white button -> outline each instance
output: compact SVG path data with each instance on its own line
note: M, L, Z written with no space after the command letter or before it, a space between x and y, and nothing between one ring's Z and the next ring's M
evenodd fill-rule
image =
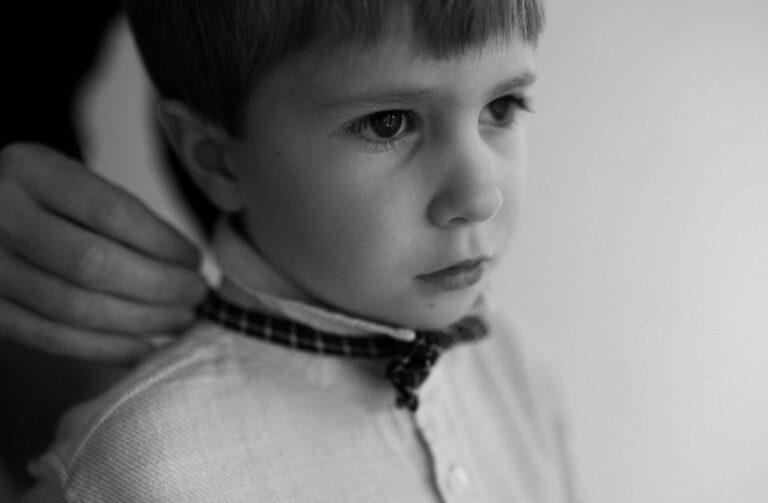
M467 492L471 483L471 480L466 470L462 467L458 465L451 466L448 476L448 486L451 491L460 494Z

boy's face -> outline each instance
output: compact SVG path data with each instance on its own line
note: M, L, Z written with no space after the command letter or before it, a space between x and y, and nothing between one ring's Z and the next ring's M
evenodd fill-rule
M438 60L419 55L406 33L389 35L373 47L357 47L330 54L294 57L259 80L246 106L244 135L230 144L229 158L243 210L246 233L268 262L319 303L365 318L413 328L443 328L466 314L477 300L506 247L518 211L526 164L525 137L521 114L527 88L533 77L533 53L531 45L520 41L496 44L450 59Z

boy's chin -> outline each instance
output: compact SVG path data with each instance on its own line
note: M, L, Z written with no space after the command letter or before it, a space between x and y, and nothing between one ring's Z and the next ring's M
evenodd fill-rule
M409 313L398 320L394 324L398 326L402 326L418 330L443 330L457 322L466 316L475 313L481 313L484 301L482 294L467 299L455 300L452 302L438 302L424 307Z

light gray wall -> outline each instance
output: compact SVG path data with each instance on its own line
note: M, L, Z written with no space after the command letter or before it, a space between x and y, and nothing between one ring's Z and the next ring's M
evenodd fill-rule
M509 260L496 284L500 304L511 306L533 347L558 367L570 409L574 455L587 501L610 503L712 502L747 503L768 501L768 5L766 0L549 0L548 26L539 48L539 79L534 94L535 115L530 118L530 185L528 207ZM125 33L119 34L104 80L84 102L95 147L92 154L96 166L139 193L164 215L174 206L141 167L153 162L146 125L145 82Z
M523 315L529 333L544 337L564 377L574 419L575 450L589 497L598 502L768 502L768 3L764 0L558 0L548 1L549 24L539 50L540 74L535 115L531 122L531 161L529 203L510 270L510 296Z

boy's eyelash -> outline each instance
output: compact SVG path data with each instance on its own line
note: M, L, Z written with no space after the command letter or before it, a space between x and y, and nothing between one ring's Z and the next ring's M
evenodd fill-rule
M516 108L528 112L533 113L532 102L531 98L528 96L520 94L510 94L493 101L502 100L506 100L514 104Z
M528 112L533 113L532 102L531 98L525 95L512 95L513 102L522 110Z
M486 105L486 109L489 115L484 116L481 120L482 123L497 127L512 128L517 124L519 117L519 112L532 112L530 99L525 94L509 94L495 99L491 101Z

